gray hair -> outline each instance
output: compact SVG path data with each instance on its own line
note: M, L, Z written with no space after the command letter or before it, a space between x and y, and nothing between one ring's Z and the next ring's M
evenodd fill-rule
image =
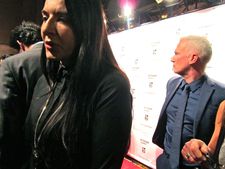
M212 54L212 49L211 44L206 37L202 36L192 35L184 37L180 38L189 42L188 43L192 48L194 47L195 51L196 49L199 55L199 57L202 63L205 65L210 61Z

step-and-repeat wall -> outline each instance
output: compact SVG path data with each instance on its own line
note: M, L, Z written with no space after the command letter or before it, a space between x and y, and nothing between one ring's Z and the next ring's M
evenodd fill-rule
M206 70L207 74L213 78L224 83L225 83L225 26L224 22L225 18L225 5L218 6L168 19L153 23L146 24L136 28L109 35L109 38L113 51L120 66L126 73L130 80L131 86L131 90L133 97L133 123L131 137L131 144L128 155L150 167L155 169L155 161L157 157L162 151L161 149L152 143L152 136L155 129L160 111L165 97L167 80L171 77L175 75L172 70L172 64L169 59L174 55L174 51L181 36L190 35L200 35L207 36L212 45L213 51L213 56Z

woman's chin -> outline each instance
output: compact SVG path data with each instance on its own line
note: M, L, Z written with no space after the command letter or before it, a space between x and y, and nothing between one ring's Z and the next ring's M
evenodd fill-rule
M46 58L50 60L57 60L57 59L56 55L51 54L53 53L47 52L46 53Z

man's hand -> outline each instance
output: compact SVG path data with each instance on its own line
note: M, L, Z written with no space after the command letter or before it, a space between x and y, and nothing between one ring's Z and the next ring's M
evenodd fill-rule
M191 139L190 141L186 142L181 151L183 158L189 163L200 163L204 161L206 161L206 157L204 156L209 153L210 153L210 149L209 148L202 140L196 139Z

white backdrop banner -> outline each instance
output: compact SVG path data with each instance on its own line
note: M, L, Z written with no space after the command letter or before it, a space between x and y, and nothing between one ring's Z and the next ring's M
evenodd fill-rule
M131 86L131 90L133 97L133 121L131 137L131 144L128 155L148 166L155 169L155 162L157 157L162 151L161 149L152 143L152 136L156 126L161 108L164 101L166 90L166 84L168 79L175 75L172 70L172 64L169 59L174 55L174 51L181 36L190 35L200 35L207 36L212 45L213 51L213 56L206 70L207 74L216 80L225 83L225 32L225 26L224 22L225 16L225 5L221 5L192 13L182 15L142 26L122 32L109 35L109 40L116 58L120 66L127 74L130 80Z

